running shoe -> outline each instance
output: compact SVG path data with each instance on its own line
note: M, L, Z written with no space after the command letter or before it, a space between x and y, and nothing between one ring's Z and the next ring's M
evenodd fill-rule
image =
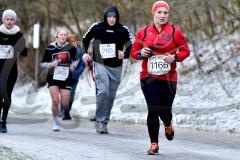
M96 122L95 129L96 127L96 132L102 134L108 134L107 124L105 124L100 122Z
M108 134L107 124L103 123L102 122L102 126L99 133L102 134Z
M90 121L96 121L95 115L93 118L90 118Z
M67 110L66 112L65 110L64 115L62 119L63 120L71 120L72 118L69 112Z
M99 134L101 127L101 123L100 122L96 122L95 126L96 132L98 132Z
M3 133L7 133L7 130L6 121L2 121L1 123L0 121L0 132Z
M159 147L157 143L151 143L151 147L150 148L147 152L148 155L155 155L159 154Z
M166 138L170 141L173 140L174 136L174 130L172 126L172 125L171 123L169 127L166 127L164 124L165 130L165 134Z
M60 122L58 118L59 117L54 117L53 120L53 129L51 130L56 131L60 131Z

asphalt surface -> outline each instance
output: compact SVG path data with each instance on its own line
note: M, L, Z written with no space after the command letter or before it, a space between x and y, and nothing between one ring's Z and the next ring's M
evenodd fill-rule
M48 116L30 115L9 115L8 134L0 134L0 159L4 160L11 159L18 159L49 160L53 159L64 160L133 160L227 160L239 160L240 154L240 137L232 134L224 134L199 131L191 129L175 128L175 137L173 141L168 141L164 136L163 127L161 126L159 137L160 154L151 156L147 155L146 152L150 146L147 129L146 125L136 125L119 122L110 122L108 126L110 134L106 135L101 135L95 132L94 123L87 120L77 118L73 121L63 122L60 132L52 132L52 121Z

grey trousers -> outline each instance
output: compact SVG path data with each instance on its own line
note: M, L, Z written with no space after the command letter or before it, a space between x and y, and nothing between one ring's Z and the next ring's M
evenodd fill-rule
M111 110L112 109L117 90L121 80L122 66L116 67L109 67L99 63L94 62L94 73L95 77L96 93L96 122L103 123L107 124L109 122Z

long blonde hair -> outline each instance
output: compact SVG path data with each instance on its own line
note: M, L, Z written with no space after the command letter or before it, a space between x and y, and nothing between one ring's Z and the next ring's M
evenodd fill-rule
M62 26L61 27L57 27L57 30L55 36L56 40L58 37L58 35L61 30L65 30L67 34L67 38L68 36L69 32L68 34L68 29L66 27Z

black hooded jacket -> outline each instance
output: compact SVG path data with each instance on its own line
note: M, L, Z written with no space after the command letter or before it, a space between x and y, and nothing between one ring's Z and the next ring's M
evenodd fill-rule
M132 47L132 37L127 27L119 23L119 14L118 10L115 6L112 6L108 7L103 16L104 20L101 22L94 23L88 30L84 36L83 39L83 49L84 53L87 53L87 50L89 46L91 40L94 38L93 47L93 60L96 62L101 63L107 66L112 67L117 67L121 65L122 65L122 60L118 58L117 53L118 55L118 50L122 50L125 49L124 54L125 52L125 57L123 58L128 58L130 55L130 51ZM115 51L116 57L112 58L103 59L100 53L100 44L114 44L116 45L116 49ZM114 26L110 26L107 22L107 14L110 12L115 12L116 16L116 22Z

